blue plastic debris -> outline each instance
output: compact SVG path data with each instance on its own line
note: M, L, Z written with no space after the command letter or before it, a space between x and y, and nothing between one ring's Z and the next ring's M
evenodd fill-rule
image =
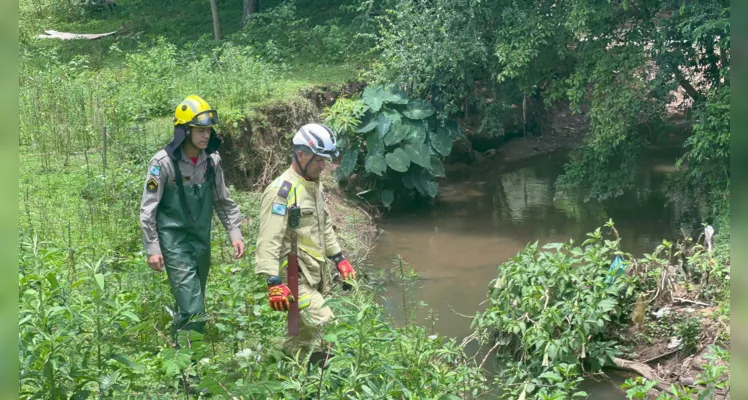
M616 256L608 271L608 276L604 282L609 285L615 277L619 276L625 273L626 266L623 260L620 255L616 255Z

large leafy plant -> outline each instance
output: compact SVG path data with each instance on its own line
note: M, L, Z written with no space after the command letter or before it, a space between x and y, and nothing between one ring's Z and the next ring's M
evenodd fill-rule
M341 181L354 173L373 178L373 187L366 191L376 190L383 205L389 208L397 193L415 193L423 197L434 198L438 191L437 178L445 176L443 158L449 155L452 149L453 139L461 134L457 122L438 118L435 107L428 102L418 99L411 99L399 87L374 85L365 88L361 97L356 99L340 99L324 112L325 122L341 134L339 148L343 151L339 168L335 172L336 178Z
M537 242L527 246L514 257L501 265L490 295L487 310L477 313L473 321L478 337L495 343L497 360L505 366L497 381L506 398L545 398L549 395L564 397L582 395L575 386L581 381L580 374L590 368L594 371L613 363L612 359L621 353L616 341L608 340L610 331L616 328L634 296L634 279L626 274L619 274L610 264L617 254L626 257L620 250L618 237L611 221L606 224L616 235L614 240L606 238L600 228L587 234L588 238L579 246L572 239L565 243L549 243L540 249Z

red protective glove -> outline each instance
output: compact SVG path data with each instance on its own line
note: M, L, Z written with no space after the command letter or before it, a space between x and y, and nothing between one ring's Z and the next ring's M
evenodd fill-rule
M349 277L355 280L356 278L355 271L352 266L346 258L337 264L337 267L340 273L343 280L347 280Z
M268 295L270 307L277 311L288 311L290 308L290 302L295 301L292 294L290 290L287 286L283 284L268 287Z

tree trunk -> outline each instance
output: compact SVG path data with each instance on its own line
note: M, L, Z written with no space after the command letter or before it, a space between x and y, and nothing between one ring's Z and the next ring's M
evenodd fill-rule
M245 27L247 22L250 15L259 11L259 0L244 0L244 4L242 21L241 26L243 28Z
M699 102L703 100L703 97L701 93L691 85L689 81L678 71L677 76L679 79L680 77L679 84L682 88L683 87L686 92L695 102Z
M220 22L216 0L210 0L213 21L214 31L215 40L221 40L221 35Z

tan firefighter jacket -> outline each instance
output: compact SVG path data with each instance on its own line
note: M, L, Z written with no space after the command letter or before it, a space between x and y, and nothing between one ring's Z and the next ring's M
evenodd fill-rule
M300 269L308 283L313 286L322 282L326 288L329 284L326 268L327 257L332 256L342 251L333 228L331 218L323 196L321 183L306 180L290 167L285 172L266 188L262 195L260 213L260 225L256 248L256 274L279 275L280 269L285 267L290 249L290 229L288 225L288 208L295 203L301 208L301 217L297 233L298 255Z

